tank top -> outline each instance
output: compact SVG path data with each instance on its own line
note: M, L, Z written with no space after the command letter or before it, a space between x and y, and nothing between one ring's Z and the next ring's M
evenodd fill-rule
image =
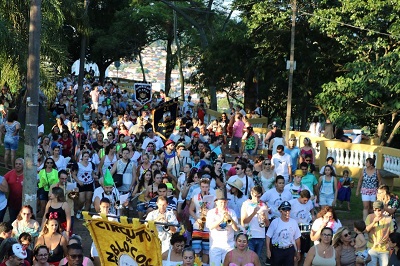
M311 163L314 163L313 158L313 151L312 149L308 150L304 150L303 147L300 152L301 157L305 158L306 155L310 155L311 157Z
M342 245L341 251L340 261L340 265L343 266L351 266L355 265L356 257L355 253L355 249L353 248L344 249Z
M315 247L314 245L315 251L315 256L312 262L312 265L315 266L332 266L336 265L336 261L335 248L334 250L332 246L333 252L333 256L330 258L325 258L321 257L318 253L317 244Z
M64 204L64 201L61 206L58 208L53 208L50 204L48 211L48 213L57 213L57 219L61 226L63 227L63 224L67 222L65 210L62 208ZM67 228L63 228L64 230Z
M5 136L10 137L17 137L18 139L18 136L14 136L14 134L16 131L16 125L20 123L17 121L15 121L10 125L8 122L4 123L5 129L6 133L5 131Z
M323 178L320 190L321 194L327 195L331 195L334 194L334 178L332 175L330 181L326 181L325 176L323 176Z
M170 261L171 253L172 249L170 248L168 252L168 256L166 261L163 260L162 265L163 266L175 266L182 265L183 263L183 261Z
M376 195L378 186L378 181L377 172L376 168L375 171L370 177L367 173L365 168L364 167L363 174L363 179L361 187L361 193L365 195Z
M275 137L274 140L272 149L272 153L273 155L277 153L277 146L279 145L283 145L283 138L279 137Z
M84 186L85 185L93 183L93 179L92 175L93 169L92 164L90 161L87 166L84 166L82 163L78 163L78 172L77 176L79 181L83 182Z
M56 262L58 263L62 258L63 260L63 252L64 252L62 247L60 243L61 243L62 236L60 236L60 239L58 244L55 248L51 250L49 246L49 253L48 262ZM43 238L44 245L46 245L44 235Z

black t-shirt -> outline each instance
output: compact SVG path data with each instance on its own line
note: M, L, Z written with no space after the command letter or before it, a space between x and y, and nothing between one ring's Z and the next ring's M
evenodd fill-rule
M95 151L96 149L96 153L97 152L102 148L104 147L101 145L96 141L92 143L92 146Z
M56 108L56 113L60 115L61 114L65 114L66 108L67 108L65 104L59 104L61 103L57 104L55 110Z

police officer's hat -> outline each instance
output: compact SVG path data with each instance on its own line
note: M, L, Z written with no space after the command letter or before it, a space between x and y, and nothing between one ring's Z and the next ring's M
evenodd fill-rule
M281 203L278 209L279 210L291 210L291 204L287 201L285 201Z

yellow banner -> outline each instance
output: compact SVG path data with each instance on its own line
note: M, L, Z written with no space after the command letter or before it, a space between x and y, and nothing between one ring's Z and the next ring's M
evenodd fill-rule
M99 219L93 219L87 212L83 212L84 216L87 222L88 228L99 255L101 265L109 266L109 265L156 266L162 265L161 246L156 227L154 222L149 221L147 225L140 223L138 219L133 219L132 223L128 223L126 217L121 217L121 223L110 221L104 216Z

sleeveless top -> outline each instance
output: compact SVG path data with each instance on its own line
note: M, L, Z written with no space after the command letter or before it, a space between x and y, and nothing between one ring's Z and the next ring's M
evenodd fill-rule
M170 258L172 249L170 248L168 252L168 255L167 260L163 260L162 262L162 266L177 266L183 264L183 261L170 261Z
M300 152L300 156L304 158L306 155L311 155L311 163L314 163L313 158L313 151L312 149L308 150L304 150L303 147Z
M59 266L60 265L68 265L68 260L67 258L63 258L60 262ZM88 264L89 258L85 256L83 259L82 265L85 266Z
M62 208L64 204L64 201L61 206L58 208L53 208L50 204L48 211L48 213L57 213L58 217L57 219L61 226L62 228L63 226L63 224L67 222L65 210L63 209ZM63 228L64 230L67 228Z
M355 266L356 257L355 253L355 249L354 248L344 249L342 245L341 252L340 261L340 265L343 266Z
M117 158L115 154L114 155L112 159L111 161L108 155L105 155L105 159L103 165L102 170L103 176L105 173L107 168L111 171L112 168L114 164L115 163L117 162Z
M336 257L335 250L332 246L333 250L333 256L330 258L325 258L321 257L318 253L317 244L315 247L314 245L315 251L315 256L312 262L312 265L315 266L332 266L336 265Z
M228 264L230 265L228 266L238 266L238 264L232 262ZM254 264L252 263L248 263L244 264L244 266L254 266ZM232 261L233 252L231 252L230 254L230 258ZM253 260L253 253L251 253L251 260Z
M55 248L51 250L49 246L49 253L48 262L59 262L64 256L63 252L64 252L62 247L60 243L61 243L62 236L60 236L60 239L58 244ZM44 235L43 238L44 245L46 245Z
M84 185L87 185L93 183L94 179L93 181L92 173L93 171L92 164L90 161L87 166L85 166L81 163L79 161L78 166L78 172L77 177L79 181L83 182Z
M379 180L378 182L377 170L375 168L375 171L370 177L367 173L365 168L364 167L363 174L363 179L361 189L361 194L368 195L375 195L377 194L378 184Z
M255 140L255 136L253 135L251 136L245 140L245 149L248 150L254 150L256 144Z
M331 176L331 180L327 182L324 175L323 178L320 190L321 194L327 195L331 195L334 194L334 181L333 183L334 178L335 177Z
M20 123L17 121L15 121L10 125L8 122L4 123L5 129L6 133L5 131L5 136L8 137L18 138L18 135L14 136L14 134L16 131L16 125Z

